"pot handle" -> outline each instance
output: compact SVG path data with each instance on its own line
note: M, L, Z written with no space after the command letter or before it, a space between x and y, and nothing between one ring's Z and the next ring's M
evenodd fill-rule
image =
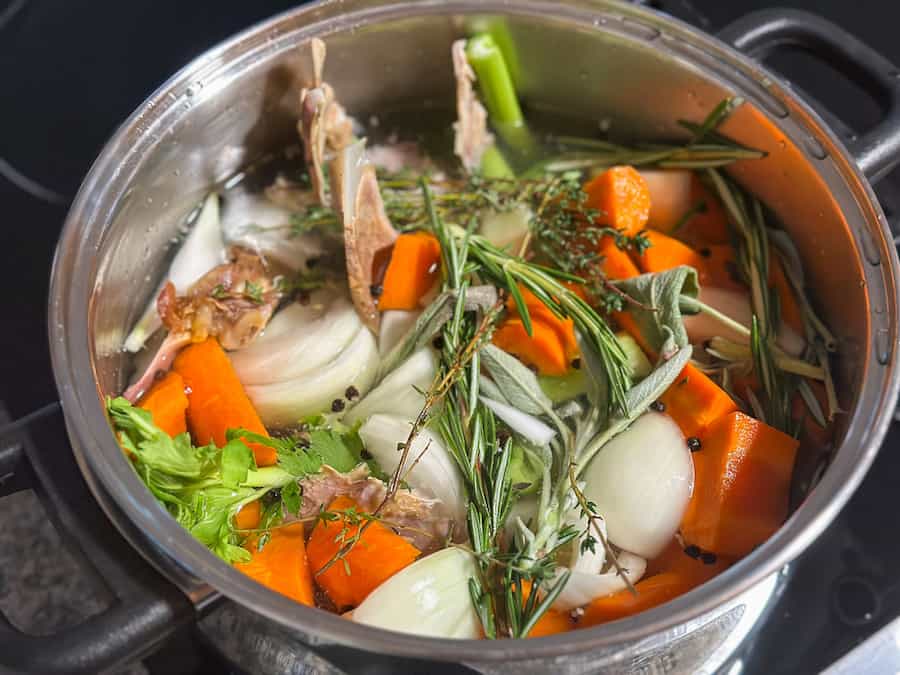
M29 635L18 629L0 612L0 672L55 674L97 673L144 657L180 629L190 624L196 616L193 604L145 561L118 533L92 497L70 453L59 447L67 438L59 404L53 403L15 422L3 424L8 419L0 403L0 498L23 489L34 489L40 496L47 516L81 565L94 571L115 596L115 602L107 609L74 626L49 635ZM43 441L56 452L50 457L38 453L36 442ZM48 473L46 463L52 463L52 471Z
M877 101L884 111L883 119L874 127L847 144L850 152L865 175L873 182L879 180L900 162L900 70L884 56L842 28L818 15L796 9L769 9L750 13L730 24L718 33L719 38L752 57L762 60L775 51L784 48L798 48L825 61L861 87Z

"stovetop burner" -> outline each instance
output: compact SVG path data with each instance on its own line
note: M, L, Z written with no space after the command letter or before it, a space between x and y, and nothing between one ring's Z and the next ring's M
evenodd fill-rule
M0 76L5 92L0 121L0 202L3 206L2 249L7 252L0 273L5 330L0 333L0 396L13 420L56 399L46 344L45 306L52 253L68 205L104 140L159 82L206 48L256 21L296 5L295 0L219 0L212 12L207 4L170 0L94 1L90 3L52 3L45 0L0 0ZM728 673L817 673L900 614L900 539L886 535L882 521L895 511L895 476L900 475L900 460L893 452L882 452L859 491L825 534L791 568L785 589L771 601L766 620L729 662ZM99 580L90 577L60 542L34 495L21 493L0 502L0 608L24 629L45 633L76 622L110 602ZM770 63L854 128L865 128L877 119L877 107L840 78L811 77L814 66L802 56L785 54ZM900 64L900 46L881 0L805 0L791 3L830 18ZM210 649L201 625L176 636L155 655L120 672L182 674L240 672L227 655ZM751 10L779 4L762 0L648 0L642 3L713 32ZM311 652L303 672L392 672L389 661L360 664L341 652L330 652L326 662ZM878 194L890 219L900 216L900 179L895 174L878 185ZM452 665L404 664L404 672L471 672ZM893 426L886 441L887 449L900 446L900 426ZM56 420L57 444L65 445L61 424ZM6 419L0 409L0 429ZM5 448L0 444L0 468ZM5 479L0 470L0 494Z

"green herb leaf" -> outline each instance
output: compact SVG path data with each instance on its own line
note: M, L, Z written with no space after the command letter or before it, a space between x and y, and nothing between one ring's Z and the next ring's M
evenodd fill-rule
M221 450L221 461L222 483L227 487L237 487L242 483L246 481L248 472L251 468L256 468L253 454L249 447L241 440L235 439L227 443Z
M284 507L288 513L295 515L299 514L302 502L302 497L298 483L295 480L285 485L281 490L281 497Z
M534 415L552 415L553 403L544 393L535 374L520 361L492 344L487 344L480 351L482 363L509 404L526 413Z
M249 280L245 282L243 293L245 297L256 304L263 304L263 291L262 286Z
M314 430L310 434L309 454L315 455L320 458L322 464L327 464L341 473L352 471L359 462L359 457L354 455L340 434L334 431L322 430Z

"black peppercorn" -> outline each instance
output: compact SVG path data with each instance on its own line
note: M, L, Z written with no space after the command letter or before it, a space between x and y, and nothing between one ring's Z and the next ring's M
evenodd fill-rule
M335 413L343 411L345 407L345 403L343 399L335 399L331 405L331 410Z
M696 559L701 556L701 551L699 547L695 545L689 545L684 548L684 553L690 557Z
M313 257L314 258L309 258L306 263L306 265L308 269L312 269L316 267L319 263L320 262L319 258Z
M709 552L704 552L700 554L700 559L704 564L709 565L715 564L717 560L716 554Z
M373 456L368 450L364 449L363 448L360 452L360 458L364 460L369 460L373 458Z
M443 336L439 335L433 339L432 343L433 347L437 350L443 350L444 344Z
M581 359L579 358L575 358L571 363L571 367L576 370L580 370L581 368Z
M702 257L707 258L711 257L712 253L710 249L708 247L704 247L699 250L699 253Z
M653 411L661 413L665 412L666 408L665 404L660 399L651 403L650 407Z
M699 438L692 436L687 439L687 446L691 452L695 452L701 449L701 442Z
M502 448L506 444L510 437L510 433L504 429L497 430L497 437L498 445Z
M346 389L345 394L345 398L349 400L353 400L355 398L359 396L359 391L355 386L351 385Z
M370 293L372 297L377 299L382 295L383 291L383 286L380 284L374 284L370 286Z

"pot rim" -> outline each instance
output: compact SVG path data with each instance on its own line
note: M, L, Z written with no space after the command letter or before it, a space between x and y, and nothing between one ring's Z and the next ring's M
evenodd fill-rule
M766 111L765 93L783 105L796 123L824 147L866 214L867 233L874 238L883 264L874 270L863 264L867 282L884 286L890 350L897 344L898 261L883 214L868 183L833 132L772 73L715 38L678 21L617 0L552 2L545 0L521 0L513 5L501 0L417 0L413 2L348 0L330 0L281 13L244 31L199 56L164 83L116 131L86 176L66 219L53 264L50 289L49 328L52 364L76 458L93 493L121 532L152 563L197 603L213 589L289 629L305 631L316 639L399 656L458 661L500 661L540 658L626 647L627 643L653 637L697 618L743 593L800 554L830 523L861 482L886 433L897 399L900 374L892 357L887 364L877 364L868 345L863 389L845 439L866 449L854 462L839 452L819 484L775 535L750 555L714 579L671 602L611 624L525 641L482 641L429 638L368 627L297 603L263 588L213 555L163 510L136 477L111 435L94 375L89 320L102 231L98 226L110 222L131 175L152 143L148 138L154 125L167 126L178 118L175 110L192 84L214 77L242 62L270 55L304 39L416 13L445 14L469 13L553 17L558 21L599 30L615 30L615 25L597 25L598 15L606 15L657 31L686 44L692 52L667 50L686 67L704 67L685 62L696 49L730 67L728 72L703 70L705 75L723 82L727 88L743 91L751 82L765 95L751 91L744 97ZM662 49L659 39L646 44Z

